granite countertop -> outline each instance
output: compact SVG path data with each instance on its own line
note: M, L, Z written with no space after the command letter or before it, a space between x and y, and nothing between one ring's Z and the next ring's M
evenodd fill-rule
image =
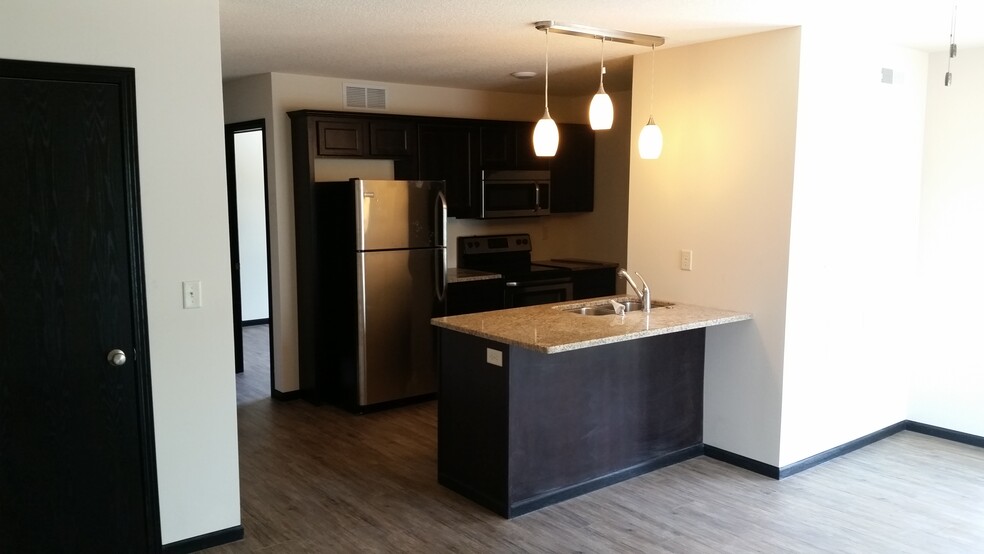
M501 274L476 270L460 268L448 268L447 273L447 279L448 283L459 283L473 281L497 279L502 277Z
M624 301L637 299L630 295L614 296L436 318L430 320L434 326L456 331L549 354L729 323L752 319L752 314L678 303L667 307L653 308L649 314L640 311L630 312L624 315L582 315L568 312L563 310L599 304L610 305L608 300Z

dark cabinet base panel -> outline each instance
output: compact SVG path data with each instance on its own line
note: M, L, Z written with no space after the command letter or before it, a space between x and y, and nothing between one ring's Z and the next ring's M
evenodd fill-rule
M702 454L704 330L699 329L553 354L545 354L441 328L441 352L438 415L438 482L507 518L520 515L698 455ZM501 365L487 361L501 358Z
M440 484L506 518L514 518L545 507L586 494L685 460L697 457L703 454L703 445L699 444L682 449L636 465L576 484L572 485L509 505L488 496L464 483L459 482L450 476L439 473L438 479Z

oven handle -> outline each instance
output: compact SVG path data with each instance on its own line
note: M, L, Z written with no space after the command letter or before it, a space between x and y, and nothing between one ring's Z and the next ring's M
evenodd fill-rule
M518 281L509 281L505 282L505 287L532 286L545 286L571 283L572 279L565 277L560 278L541 280L532 280L520 282Z

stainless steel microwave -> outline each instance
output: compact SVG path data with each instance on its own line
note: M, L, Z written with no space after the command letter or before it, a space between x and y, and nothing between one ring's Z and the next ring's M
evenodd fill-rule
M482 170L480 201L480 212L479 217L483 219L548 215L550 211L550 170L502 170L490 171Z

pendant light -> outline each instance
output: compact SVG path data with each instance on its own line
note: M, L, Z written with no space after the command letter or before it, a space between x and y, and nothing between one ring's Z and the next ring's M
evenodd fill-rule
M559 144L559 133L557 125L550 116L548 105L549 61L549 30L545 30L545 42L546 46L545 67L545 111L543 116L538 122L535 127L533 135L533 143L535 154L539 157L551 157L555 155Z
M947 69L944 82L945 86L949 86L952 82L951 63L952 59L957 56L957 46L954 40L956 16L956 3L953 7L953 12L951 20L950 42L949 49L949 58L947 64Z
M601 37L602 48L601 67L600 71L601 77L598 91L594 96L590 104L589 111L589 117L590 125L593 130L608 130L612 128L614 114L612 101L608 94L604 91L603 81L606 71L604 63L604 49L605 37Z
M654 120L652 106L655 72L655 50L656 44L654 43L652 47L652 63L651 80L650 103L650 116L648 121L641 131L638 144L640 156L644 159L657 159L660 157L663 145L663 136L661 130Z

